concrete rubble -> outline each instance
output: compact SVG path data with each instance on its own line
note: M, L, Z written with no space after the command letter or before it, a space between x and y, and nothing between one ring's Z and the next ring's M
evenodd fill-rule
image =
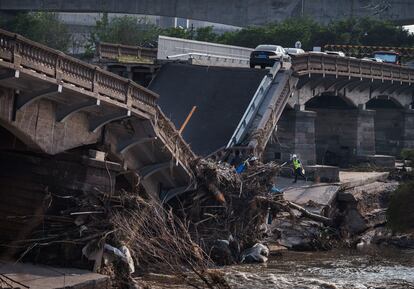
M375 182L345 190L338 194L338 205L340 213L343 217L341 229L345 235L352 236L365 232L368 228L373 228L386 223L386 207L387 209L390 194L398 187L398 183L393 181L389 182Z

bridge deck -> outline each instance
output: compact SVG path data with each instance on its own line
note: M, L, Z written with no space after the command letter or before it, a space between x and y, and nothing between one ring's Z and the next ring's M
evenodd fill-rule
M159 100L160 106L178 127L182 124L193 106L198 106L183 134L184 138L189 142L196 153L205 156L226 145L261 81L266 74L267 70L236 68L210 67L171 63L163 66L151 84L150 89L162 95Z

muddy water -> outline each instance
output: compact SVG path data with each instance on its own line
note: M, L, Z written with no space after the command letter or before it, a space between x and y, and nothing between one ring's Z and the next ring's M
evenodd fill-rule
M281 257L272 258L268 264L262 265L251 265L230 267L225 269L227 278L233 288L266 289L272 288L279 289L324 289L332 288L343 289L389 289L387 288L398 289L414 288L414 251L402 251L373 249L364 252L352 251L340 251L309 253L286 253Z

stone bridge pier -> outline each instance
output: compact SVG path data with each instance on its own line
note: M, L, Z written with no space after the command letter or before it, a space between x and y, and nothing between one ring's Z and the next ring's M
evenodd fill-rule
M317 161L316 159L315 122L317 114L312 111L305 110L304 106L296 105L294 108L286 107L281 116L278 123L277 128L274 132L267 146L264 157L269 160L272 159L279 159L288 162L290 159L292 154L298 154L304 165L315 165Z
M301 106L297 105L292 109L287 108L283 113L272 139L267 148L266 157L279 159L283 161L289 161L290 157L293 153L298 155L305 165L313 165L317 164L341 166L346 166L358 156L376 155L374 123L375 111L358 108L347 108L318 106L314 101L305 106Z

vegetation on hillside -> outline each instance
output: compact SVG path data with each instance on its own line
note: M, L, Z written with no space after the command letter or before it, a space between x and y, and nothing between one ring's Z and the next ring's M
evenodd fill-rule
M378 45L387 46L414 46L414 35L401 26L396 26L390 22L366 18L362 19L351 19L333 22L325 26L317 23L310 18L291 19L278 23L273 23L263 26L254 26L221 34L214 33L213 27L191 29L175 28L161 29L153 25L146 24L131 16L116 17L109 21L105 15L97 24L96 31L96 36L103 41L148 46L155 46L158 35L163 35L187 39L191 39L247 47L254 47L260 44L267 43L279 44L285 47L292 47L297 40L301 41L304 48L309 50L316 46L322 46L326 44Z
M146 17L124 16L109 18L107 14L103 14L102 18L98 20L87 41L87 46L89 53L93 52L95 43L100 41L148 47L156 47L158 35L163 35L187 39L191 39L247 47L253 47L264 43L281 45L285 47L292 47L297 40L301 41L304 49L309 50L316 46L322 46L330 44L370 45L393 46L414 47L414 35L402 26L396 26L391 22L369 18L359 19L350 19L333 22L327 25L322 25L309 18L291 19L278 23L271 23L264 26L253 26L238 30L226 32L222 34L215 33L213 27L208 27L193 29L174 28L162 29L149 22ZM41 13L26 13L18 14L13 21L0 23L2 27L18 33L57 49L66 51L70 44L70 35L67 28L59 19L56 13L39 12Z
M0 21L0 27L7 30L20 34L34 41L39 42L53 48L66 52L69 48L71 44L71 35L66 25L59 20L57 13L41 12L35 13L19 13L13 20L5 21L6 20Z

